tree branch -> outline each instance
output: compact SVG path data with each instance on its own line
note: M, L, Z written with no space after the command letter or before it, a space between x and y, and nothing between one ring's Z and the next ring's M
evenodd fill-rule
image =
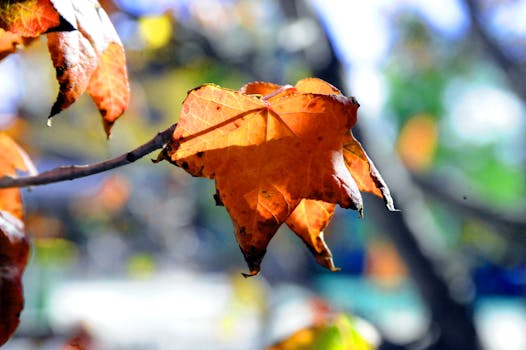
M177 124L177 123L165 130L157 133L157 135L149 141L133 150L114 158L97 163L85 165L79 165L63 166L49 170L34 176L15 178L7 176L0 178L0 188L17 187L24 187L54 183L67 180L71 180L92 175L123 166L130 164L152 152L163 147L170 139Z
M488 207L475 199L462 198L457 194L462 193L461 187L450 180L446 182L436 176L423 176L412 174L413 183L419 186L425 193L432 196L446 205L452 210L457 213L474 218L483 222L492 227L497 231L514 242L526 245L526 220L523 213L507 213Z
M526 102L526 81L524 77L526 73L526 65L515 62L506 56L499 45L497 41L490 37L490 36L486 31L481 20L480 6L476 0L464 0L465 6L472 22L472 27L475 33L479 38L481 43L494 61L501 69L512 86L521 99Z

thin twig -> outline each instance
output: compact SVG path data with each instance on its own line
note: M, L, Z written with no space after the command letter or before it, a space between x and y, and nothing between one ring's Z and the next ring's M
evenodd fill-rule
M177 124L175 124L167 129L158 133L154 138L142 145L126 153L114 158L97 163L85 165L79 165L63 166L46 171L34 176L15 178L7 176L0 178L0 188L17 187L24 187L54 183L67 180L71 180L92 175L130 164L152 152L163 147L170 139Z

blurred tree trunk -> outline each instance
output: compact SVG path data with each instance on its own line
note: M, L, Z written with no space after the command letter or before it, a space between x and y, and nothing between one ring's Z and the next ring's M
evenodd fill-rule
M477 333L474 326L472 314L472 308L468 301L460 301L453 298L448 281L441 272L447 264L444 257L440 257L431 250L425 252L418 237L426 236L416 233L414 225L409 224L406 216L419 217L423 208L406 202L412 200L410 195L399 196L399 192L407 190L406 186L410 186L413 191L418 191L407 174L399 174L400 164L391 167L380 161L378 165L383 169L382 174L397 173L393 176L387 176L386 180L390 187L395 198L395 204L403 211L397 212L388 212L380 201L371 201L367 203L367 216L385 232L394 243L407 265L411 276L415 282L422 298L430 313L431 325L428 334L416 344L418 348L452 350L480 349ZM325 80L339 87L346 86L342 80L342 66L334 51L329 39L325 36L330 48L330 57L324 66L311 67L313 75ZM304 2L282 0L281 4L286 15L292 20L299 18L298 9ZM361 140L367 150L374 149L358 127L354 127L353 132ZM426 228L424 223L417 229L437 232L432 228ZM374 154L372 159L381 159L378 154ZM388 155L394 159L395 155ZM409 213L416 210L420 212Z

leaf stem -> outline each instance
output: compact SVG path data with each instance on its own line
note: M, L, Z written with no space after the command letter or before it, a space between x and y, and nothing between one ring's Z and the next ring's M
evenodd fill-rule
M152 152L163 147L170 139L177 124L176 123L165 130L157 133L157 135L149 141L138 147L117 157L93 164L64 166L58 167L41 173L37 175L17 178L6 176L0 178L0 188L19 187L24 187L48 184L85 177L130 164Z

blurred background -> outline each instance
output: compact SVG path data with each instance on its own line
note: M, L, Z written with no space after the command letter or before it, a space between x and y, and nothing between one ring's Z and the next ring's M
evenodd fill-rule
M132 165L89 178L24 190L27 226L32 240L31 260L24 276L26 303L19 329L4 349L58 349L72 339L82 340L91 349L263 349L275 344L274 349L526 349L526 107L526 0L399 0L395 1L295 0L172 0L140 1L102 1L126 48L132 96L130 108L115 125L111 139L106 141L98 113L87 96L56 117L50 129L44 125L58 88L44 38L0 62L0 128L7 131L27 149L40 171L62 165L90 163L113 157L133 149L177 121L181 104L188 90L209 81L236 90L248 81L263 80L286 85L308 76L318 76L357 98L361 106L356 134L390 186L400 212L388 213L380 199L365 195L365 218L339 208L325 235L340 272L332 273L319 268L302 242L283 226L271 243L259 276L243 280L241 273L247 271L227 213L213 201L214 185L210 180L194 178L167 163L152 164L147 156ZM314 347L301 347L302 338L291 344L281 340L306 327ZM340 345L351 334L353 347Z

